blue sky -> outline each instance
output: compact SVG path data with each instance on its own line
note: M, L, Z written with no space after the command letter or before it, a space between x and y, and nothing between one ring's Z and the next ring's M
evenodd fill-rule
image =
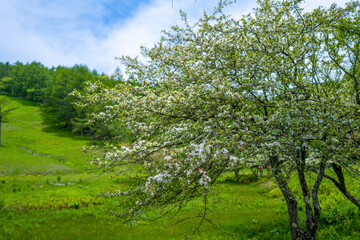
M150 0L0 0L0 62L8 61L12 63L19 61L24 62L39 61L48 67L61 65L70 66L77 64L86 64L89 68L110 74L121 64L114 58L124 55L137 56L141 45L150 47L160 39L162 29L169 29L171 25L180 24L179 8L188 13L190 20L195 20L201 16L203 9L210 11L217 5L218 0L172 0ZM250 12L252 8L256 6L256 0L239 0L226 11L235 17ZM305 9L309 10L320 5L328 7L333 1L343 7L346 0L306 0L304 4Z

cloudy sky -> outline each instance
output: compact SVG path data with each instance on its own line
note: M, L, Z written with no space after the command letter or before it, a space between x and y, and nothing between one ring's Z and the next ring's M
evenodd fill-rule
M168 29L173 25L180 24L179 8L187 12L190 20L194 20L200 17L204 9L210 12L217 4L218 0L105 0L0 0L0 62L8 62L13 63L17 61L25 62L39 61L49 67L61 65L70 66L77 64L85 64L91 69L111 74L120 63L114 58L124 55L137 56L139 52L139 46L144 45L150 47L160 39L162 29ZM227 11L230 15L237 16L250 12L252 8L256 6L256 0L238 0ZM334 2L343 7L346 0L306 0L304 4L305 9L311 9L321 5L327 7Z

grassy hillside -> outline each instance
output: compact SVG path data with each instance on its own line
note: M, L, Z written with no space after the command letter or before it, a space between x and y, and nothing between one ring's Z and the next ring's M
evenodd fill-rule
M9 174L52 174L70 172L83 167L84 163L80 151L75 150L86 144L89 140L74 135L70 132L60 131L53 128L48 124L53 124L53 120L47 113L45 107L39 104L20 99L7 97L9 100L9 108L17 108L7 115L2 126L2 146L0 149L0 173Z
M199 200L192 201L178 217L166 217L156 222L142 222L129 230L127 225L116 218L107 214L107 210L113 210L117 204L122 204L116 199L106 199L97 195L101 192L117 189L124 189L133 181L131 176L119 176L110 180L108 175L92 178L82 169L86 164L78 148L89 143L89 139L79 137L52 127L54 123L52 117L42 105L15 98L9 98L10 107L17 107L7 117L7 121L3 124L2 139L3 147L0 147L0 239L182 239L191 232L198 220L191 220L169 227L183 217L196 215L203 202ZM213 210L210 214L212 220L236 239L289 239L286 205L269 179L253 182L253 177L245 172L242 178L246 184L234 183L232 173L224 174L209 198L209 204ZM341 213L333 211L328 217L329 221L324 221L318 236L329 239L360 239L360 222L356 217L354 208L346 203ZM205 224L193 239L228 239L227 235L217 228L209 224ZM335 194L332 201L325 206L336 206L345 201L340 196L338 201ZM338 218L333 214L343 215ZM150 211L149 215L156 214Z

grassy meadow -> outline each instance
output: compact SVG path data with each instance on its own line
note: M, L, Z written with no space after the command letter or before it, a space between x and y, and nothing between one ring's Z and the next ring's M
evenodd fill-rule
M198 220L190 220L171 226L184 217L196 215L202 206L201 200L194 200L177 216L165 217L155 222L141 222L132 227L106 212L121 208L121 200L101 197L99 193L117 189L125 189L134 179L130 176L118 176L110 179L109 175L93 176L84 170L84 166L88 164L83 158L79 149L85 145L89 145L91 140L56 128L56 123L47 109L39 104L12 97L6 97L10 102L9 106L17 109L8 114L2 126L2 147L0 147L0 239L182 239L192 232L193 227L198 224ZM243 171L239 183L234 181L233 173L224 174L210 195L209 204L212 210L210 217L221 229L206 222L192 239L229 239L222 231L226 231L235 239L290 239L286 205L279 191L269 178L255 179L249 172ZM360 239L360 217L359 210L347 201L326 180L321 189L322 195L323 217L318 234L319 239ZM360 184L353 184L350 189L360 198ZM149 210L148 215L156 214ZM299 209L304 207L299 203Z

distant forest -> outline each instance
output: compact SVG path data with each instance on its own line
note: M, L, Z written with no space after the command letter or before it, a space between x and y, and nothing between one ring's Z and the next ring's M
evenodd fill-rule
M116 75L109 77L104 74L100 74L95 70L91 71L86 65L75 65L72 67L67 67L61 66L48 68L39 62L33 62L25 64L18 62L12 64L0 62L0 93L13 96L24 98L28 100L42 103L48 106L54 114L57 127L66 128L84 136L90 136L95 139L103 139L112 140L113 136L117 135L123 130L119 129L115 126L106 126L100 123L89 122L88 120L91 113L88 108L88 112L76 109L74 105L76 98L68 94L75 90L82 92L87 82L91 82L100 81L109 87L113 87L120 78ZM101 106L93 106L92 111L101 111Z

